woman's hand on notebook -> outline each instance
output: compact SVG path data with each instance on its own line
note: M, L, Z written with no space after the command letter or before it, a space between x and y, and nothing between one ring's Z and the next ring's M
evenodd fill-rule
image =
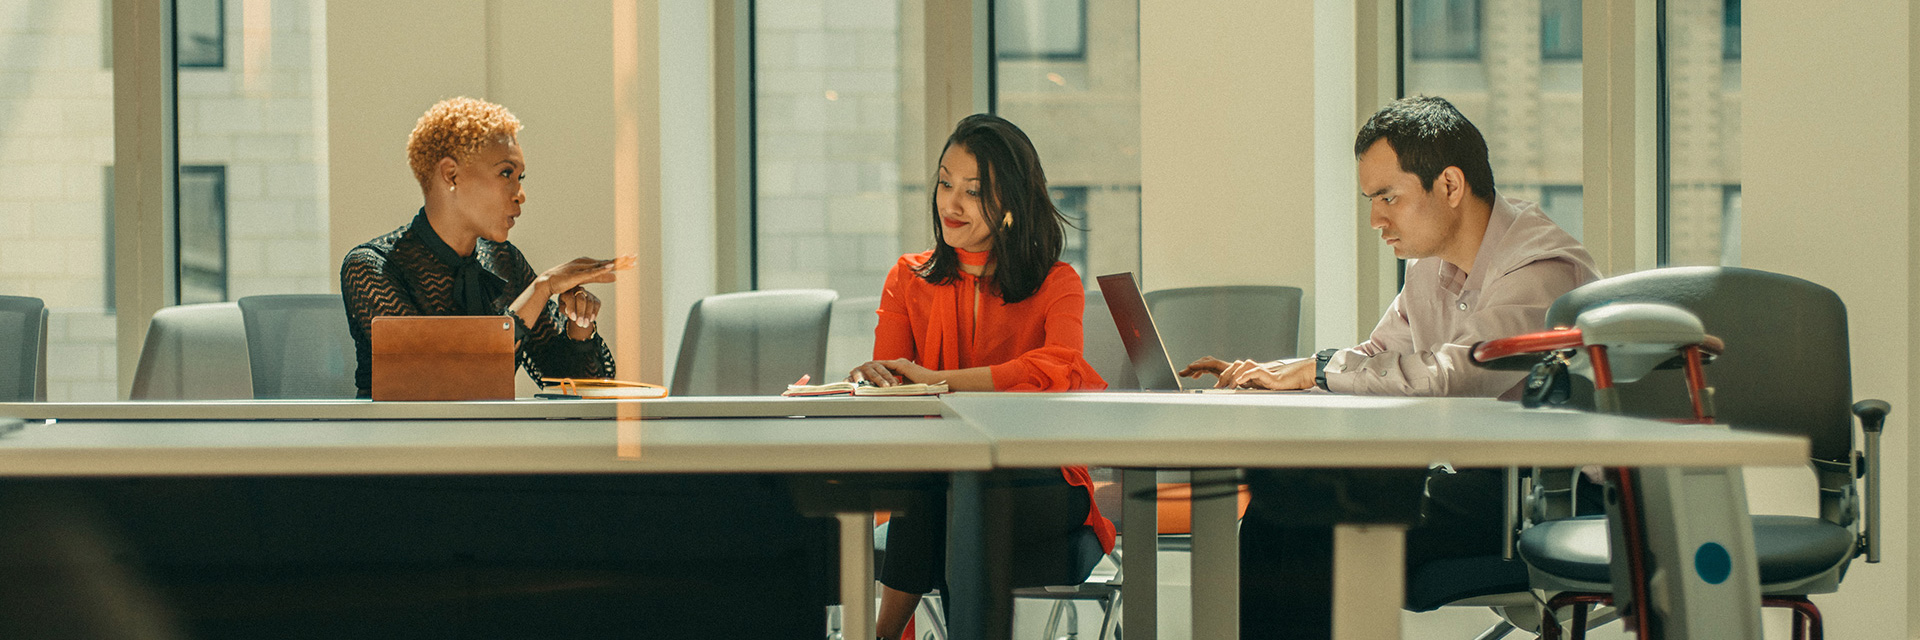
M903 362L916 367L909 361L901 359L886 361L870 361L862 364L853 369L846 380L855 383L864 382L883 387L891 386L899 383L900 379L888 365Z

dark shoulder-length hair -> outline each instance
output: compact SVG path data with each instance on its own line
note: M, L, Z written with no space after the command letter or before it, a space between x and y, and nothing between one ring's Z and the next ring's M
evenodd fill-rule
M956 146L963 147L977 159L984 217L992 228L992 252L996 267L990 281L995 291L1006 303L1016 303L1036 294L1063 250L1065 219L1051 201L1042 164L1028 136L1009 121L990 114L976 114L961 120L941 151ZM938 188L934 188L931 200L933 257L918 270L918 275L931 284L943 285L955 280L961 267L956 251L944 241L938 208Z

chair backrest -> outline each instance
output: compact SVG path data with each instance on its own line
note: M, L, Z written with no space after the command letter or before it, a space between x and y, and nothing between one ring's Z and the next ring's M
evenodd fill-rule
M32 401L45 399L45 338L47 322L47 311L42 300L33 297L11 296L0 296L0 401Z
M136 400L186 400L249 399L254 397L246 329L241 310L236 302L220 302L166 307L156 312L151 320L131 387L130 398Z
M825 375L828 382L840 380L855 367L872 359L878 318L877 312L880 299L877 295L849 298L839 298L834 301L832 308Z
M1592 282L1565 294L1552 305L1547 314L1548 327L1570 326L1580 311L1613 301L1647 301L1673 303L1697 314L1708 333L1724 339L1727 352L1706 368L1707 381L1714 389L1718 420L1743 429L1809 437L1813 458L1831 461L1848 461L1852 446L1850 362L1845 306L1837 295L1824 287L1795 277L1751 269L1728 267L1680 267L1645 271ZM1631 415L1672 418L1692 415L1680 370L1657 371L1635 383L1621 386L1621 407Z
M1236 359L1270 360L1297 356L1302 290L1294 287L1276 286L1211 286L1150 291L1144 296L1163 344L1176 369L1209 355L1230 361Z
M337 294L252 295L238 300L244 322L254 397L263 399L286 398L353 398L357 395L354 377L357 360L342 297Z
M747 292L709 296L695 303L689 314L671 387L673 395L776 395L803 375L811 375L816 383L825 379L825 365L833 302L838 294L830 290L780 290Z
M1107 383L1108 390L1136 390L1140 388L1136 371L1126 352L1117 327L1103 295L1095 292L1086 296L1083 320L1083 353L1086 360Z

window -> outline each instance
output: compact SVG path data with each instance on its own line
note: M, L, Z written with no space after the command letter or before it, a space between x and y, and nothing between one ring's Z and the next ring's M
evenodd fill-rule
M902 253L923 251L930 247L932 225L928 190L933 176L918 173L923 165L919 101L912 95L921 66L911 54L921 44L914 26L924 22L915 0L891 0L859 4L755 2L753 19L754 205L755 289L824 288L837 290L843 299L878 296L888 272ZM927 127L948 128L954 123L928 123Z
M1722 57L1728 60L1737 60L1741 58L1741 0L1723 0L1723 24Z
M1577 240L1581 239L1584 224L1583 213L1583 185L1550 185L1541 187L1541 197L1538 203L1553 221Z
M1738 0L1667 0L1660 27L1664 33L1663 67L1659 79L1661 96L1661 175L1658 259L1660 266L1737 265L1739 261L1740 146L1741 94Z
M1541 4L1541 57L1550 60L1578 60L1582 58L1583 36L1582 8L1580 0L1544 0Z
M1443 96L1473 122L1487 140L1497 193L1538 203L1561 226L1579 238L1583 207L1582 75L1578 0L1512 0L1501 4L1503 11L1482 13L1480 3L1465 0L1401 0L1408 30L1402 59L1405 95ZM1537 41L1530 37L1537 21L1542 33Z
M178 205L176 224L179 302L185 304L227 301L227 241L226 226L227 208L226 185L226 166L183 166L179 168Z
M326 98L316 76L324 73L325 0L276 0L270 3L211 0L175 0L180 17L176 42L183 47L176 74L179 168L176 252L178 300L182 303L229 300L251 295L329 292L338 278L339 256L329 254L327 216ZM220 44L225 36L221 25L239 25L233 56L200 59L222 64L201 65L188 59L184 48L190 40Z
M183 68L221 68L225 66L225 21L223 0L175 0L176 40L176 64Z
M1138 4L1132 0L996 0L995 111L1029 134L1048 178L1056 206L1070 221L1061 261L1071 263L1089 285L1098 274L1140 270L1140 106ZM1084 54L1071 58L1028 57L1020 41L1005 35L1059 31L1065 23L1084 29ZM1069 9L1080 14L1070 20L1058 17ZM1058 11L1040 10L1043 6L1066 7Z
M6 42L9 62L0 72L0 84L6 87L6 125L0 128L0 164L8 167L0 176L0 294L38 297L48 306L48 399L55 401L103 401L117 398L117 328L112 306L109 263L100 258L111 250L103 231L111 226L111 168L114 158L113 69L100 61L107 48L108 2L42 2L8 5L19 10L0 12L0 42Z
M996 57L1000 59L1027 59L1082 60L1086 54L1087 27L1086 16L1088 0L999 0L994 8Z
M1472 60L1481 56L1481 11L1480 0L1411 0L1402 6L1408 30L1407 41L1412 58L1433 60L1449 59Z
M1087 281L1088 269L1086 259L1087 255L1086 251L1090 230L1086 224L1087 188L1080 186L1066 186L1050 185L1050 196L1056 208L1072 224L1066 229L1060 261L1070 264Z

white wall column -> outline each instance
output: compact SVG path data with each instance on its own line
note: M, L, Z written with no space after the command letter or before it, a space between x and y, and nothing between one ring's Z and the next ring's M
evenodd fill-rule
M1252 3L1236 0L1195 0L1187 2L1149 2L1141 4L1142 286L1148 290L1188 286L1249 284L1297 286L1307 291L1302 311L1302 345L1316 344L1312 323L1315 316L1315 68L1314 21L1294 3Z
M1848 306L1854 397L1886 399L1896 408L1886 427L1883 456L1887 495L1880 497L1887 527L1884 563L1855 562L1837 594L1812 598L1825 614L1827 637L1879 639L1912 638L1920 629L1915 623L1912 522L1911 427L1920 415L1913 392L1916 338L1914 283L1916 238L1913 234L1911 59L1909 1L1861 0L1812 11L1790 3L1748 3L1743 6L1743 165L1742 258L1744 266L1797 276L1834 289ZM1766 301L1755 301L1755 313L1766 313Z

